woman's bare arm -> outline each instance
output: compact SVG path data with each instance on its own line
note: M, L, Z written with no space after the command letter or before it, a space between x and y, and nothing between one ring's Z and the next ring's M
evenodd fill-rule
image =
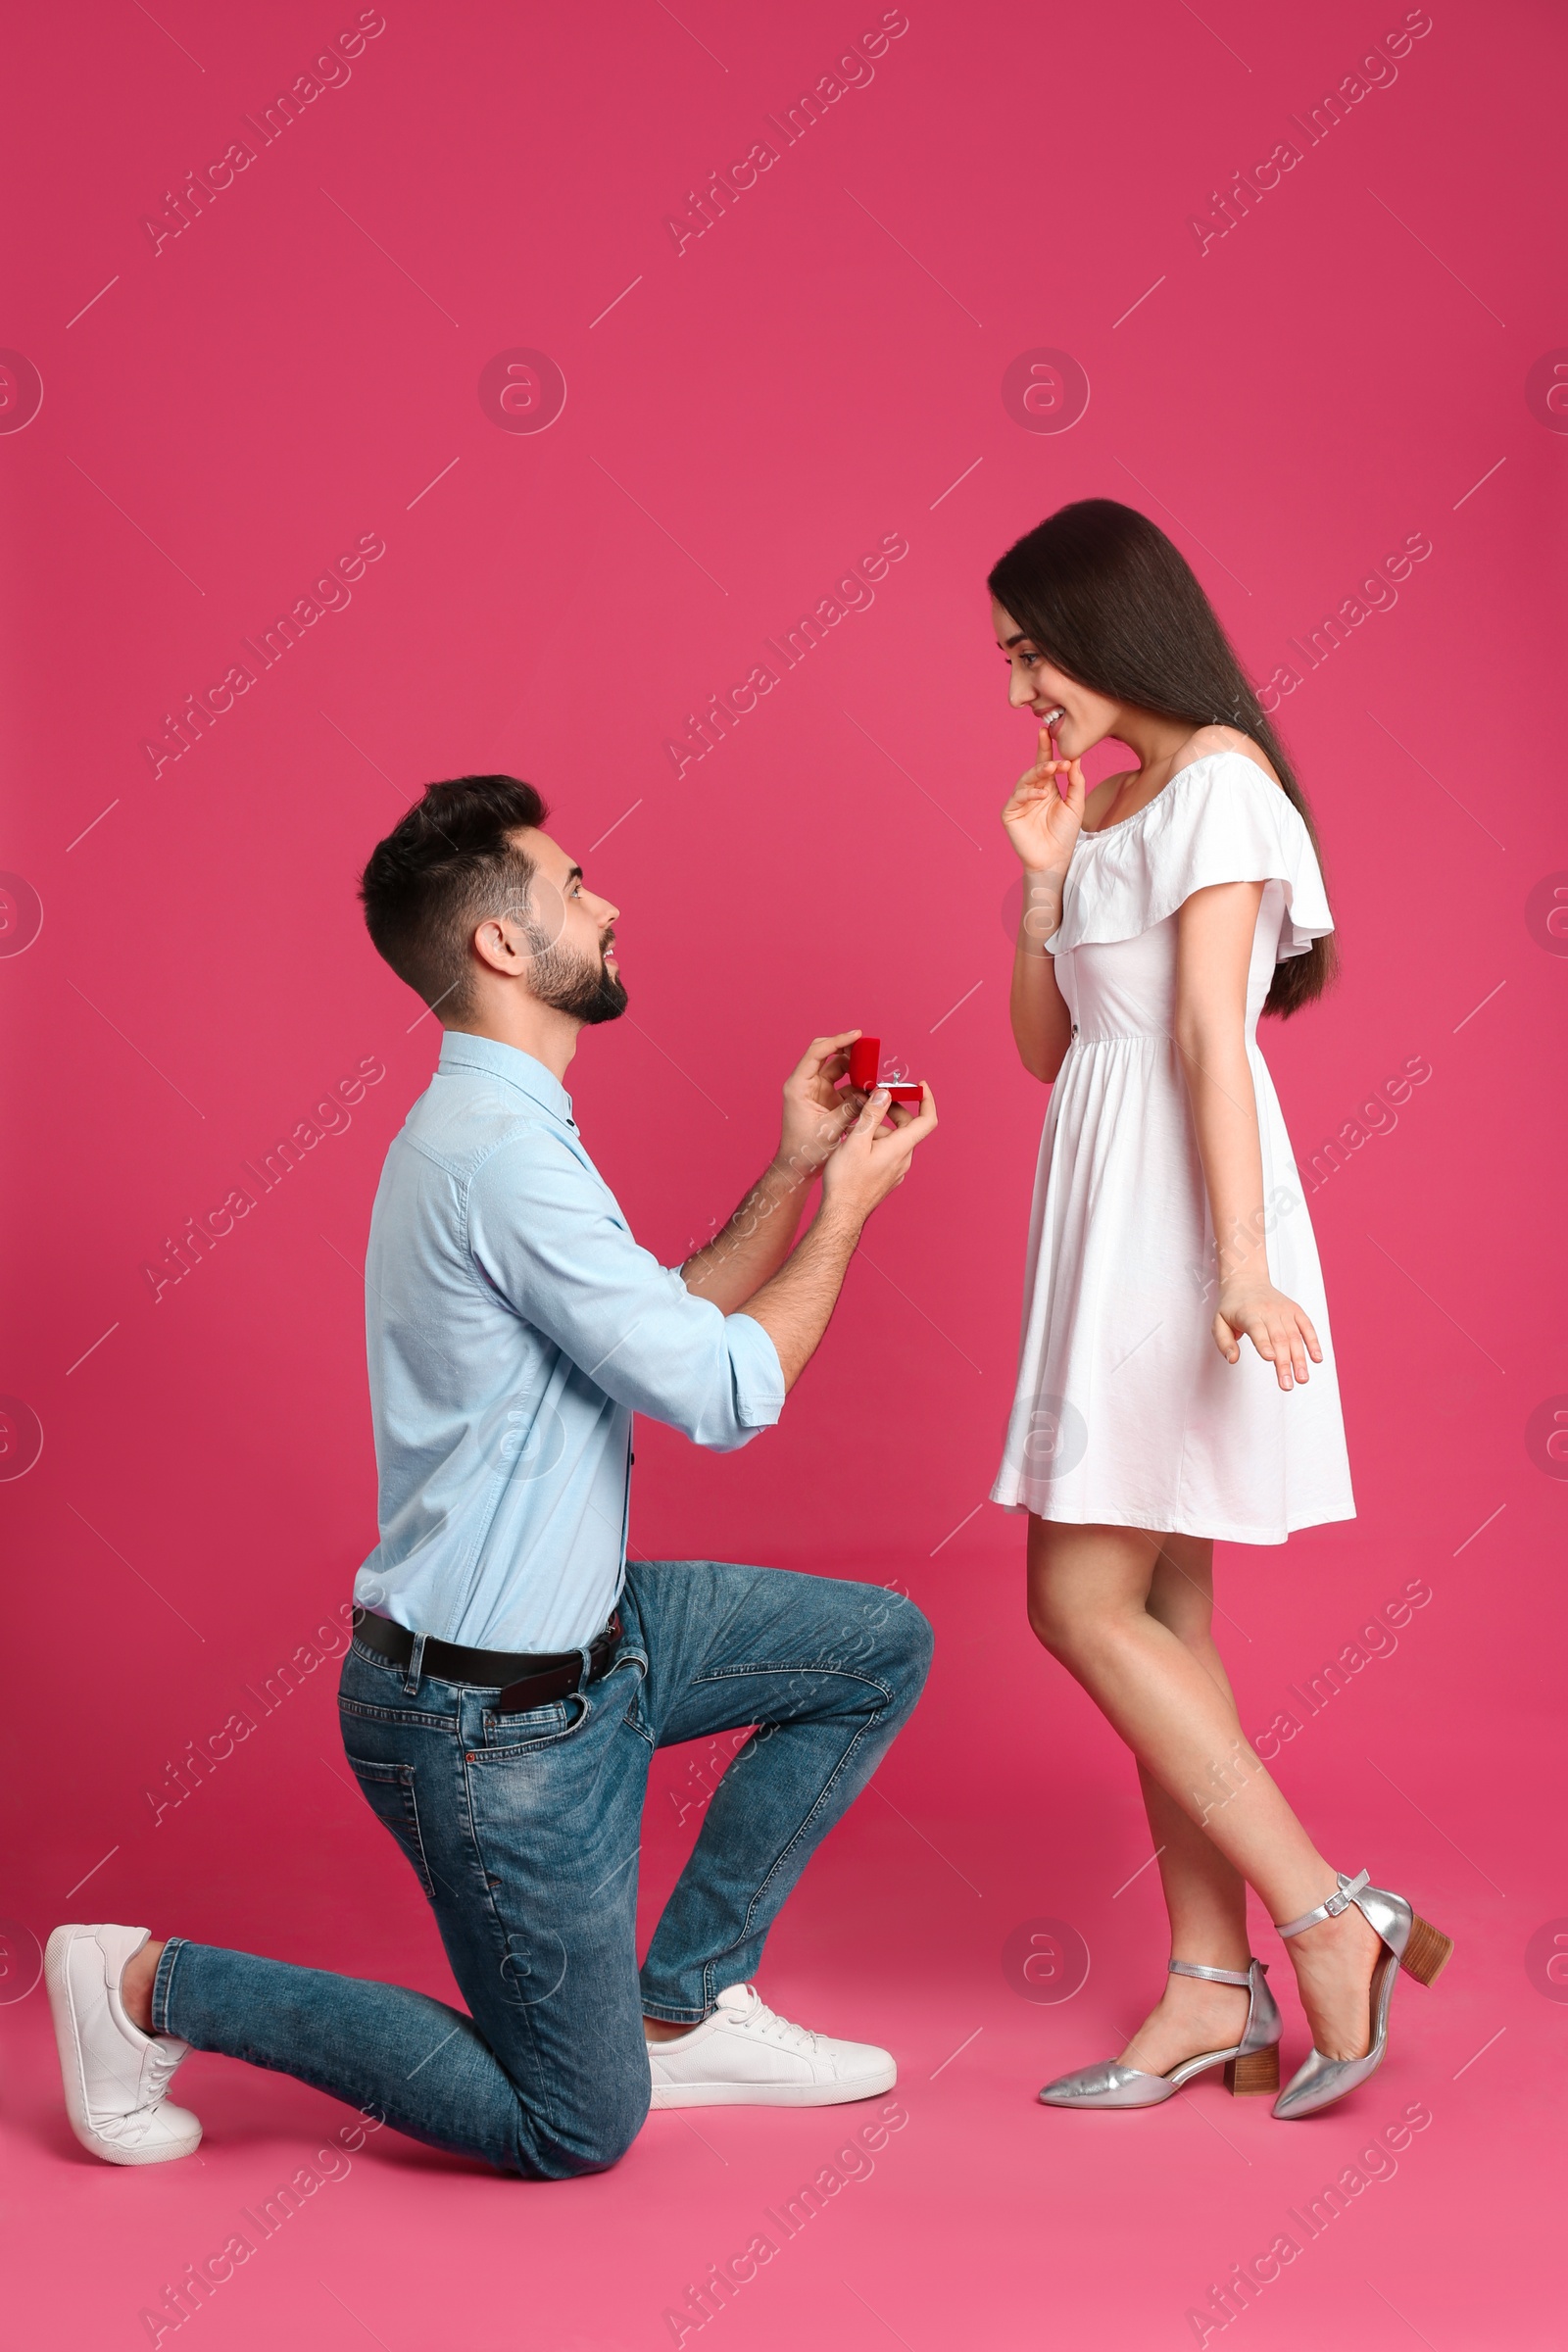
M1309 1379L1308 1360L1322 1362L1321 1348L1306 1312L1273 1287L1267 1258L1261 1148L1256 1103L1246 1045L1246 997L1252 943L1263 884L1236 882L1195 892L1179 909L1175 1040L1181 1056L1206 1186L1218 1258L1218 1303L1213 1325L1214 1341L1230 1363L1238 1362L1243 1335L1275 1368L1281 1389Z
M1046 944L1060 926L1063 870L1024 870L1023 906L1015 948L1009 1003L1011 1028L1022 1064L1028 1073L1047 1084L1054 1080L1070 1044L1071 1016L1055 978L1054 957Z
M1041 728L1036 764L1022 776L1003 811L1003 821L1023 867L1023 899L1009 999L1011 1026L1021 1061L1030 1074L1045 1083L1054 1081L1071 1040L1071 1017L1056 982L1049 942L1060 925L1065 878L1083 818L1086 789L1080 764L1054 759L1048 731Z

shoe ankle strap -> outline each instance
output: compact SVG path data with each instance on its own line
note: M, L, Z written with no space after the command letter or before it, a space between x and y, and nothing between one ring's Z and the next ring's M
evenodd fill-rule
M1245 1974L1182 1961L1172 1958L1167 1963L1168 1974L1176 1975L1215 1982L1247 1988L1252 1984L1250 1969ZM1260 1967L1261 1963L1251 1962L1250 1967Z
M1288 1924L1276 1924L1276 1932L1283 1937L1291 1937L1329 1918L1340 1916L1369 1885L1369 1872L1364 1869L1352 1880L1341 1873L1336 1874L1339 1883L1337 1891L1309 1912Z

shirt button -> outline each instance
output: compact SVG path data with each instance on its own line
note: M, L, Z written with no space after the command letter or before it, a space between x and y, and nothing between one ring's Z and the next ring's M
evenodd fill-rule
M1079 1034L1079 1027L1076 1022L1071 1025L1071 1035L1076 1038Z

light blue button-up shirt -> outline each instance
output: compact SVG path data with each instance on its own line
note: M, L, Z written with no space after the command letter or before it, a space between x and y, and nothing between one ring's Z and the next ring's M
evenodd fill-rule
M785 1392L777 1351L760 1323L698 1298L637 1243L577 1134L568 1094L538 1059L494 1039L448 1031L435 1075L389 1150L372 1211L367 1269L368 1356L378 1473L379 1542L356 1577L355 1599L416 1631L466 1645L513 1651L560 1651L585 1644L607 1621L624 1577L632 1412L641 1411L718 1450L734 1449L779 1418Z

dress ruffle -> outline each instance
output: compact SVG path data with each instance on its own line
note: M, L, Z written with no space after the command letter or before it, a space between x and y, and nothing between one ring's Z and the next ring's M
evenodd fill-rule
M1171 915L1199 889L1234 881L1281 882L1286 907L1275 959L1299 956L1334 927L1317 858L1303 820L1280 787L1246 755L1226 750L1193 761L1133 816L1099 832L1080 831L1070 866L1061 923L1047 945L1054 956L1086 945L1110 944L1136 938Z

